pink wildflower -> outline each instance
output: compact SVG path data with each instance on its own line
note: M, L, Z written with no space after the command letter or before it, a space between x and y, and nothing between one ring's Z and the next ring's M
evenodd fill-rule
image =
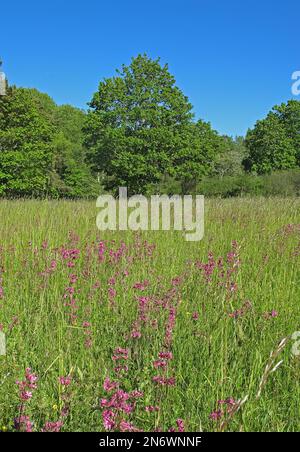
M106 392L109 392L117 388L118 388L118 383L116 382L112 382L108 377L106 378L105 378L104 382L103 387Z
M114 420L115 416L115 413L111 410L104 410L102 414L103 424L106 430L112 430L115 426L116 425Z
M151 412L149 413L153 412L157 412L159 411L159 407L157 406L146 406L145 409L146 412Z
M157 360L153 362L154 368L161 368L165 369L166 368L168 364L167 361L163 360L159 359L161 360Z
M216 410L218 411L213 411L210 415L210 419L214 421L216 421L222 418L223 412L220 410Z
M198 312L194 312L192 316L192 319L196 321L199 320L199 313Z
M32 432L33 430L33 423L31 422L29 417L25 415L20 415L14 419L14 426L17 431L26 432Z
M133 424L128 422L124 420L123 419L120 423L120 431L123 432L138 432L139 430Z
M144 291L149 285L150 284L148 280L144 280L146 281L139 283L135 283L133 287L134 289L138 289L139 290Z
M177 422L178 432L185 432L185 430L184 421L181 419L177 419L176 424Z
M140 331L137 331L135 330L131 332L131 337L135 339L140 339L142 335Z
M59 377L59 383L63 386L69 386L71 384L72 378L69 376L65 377L61 376L63 377Z
M28 391L21 391L20 395L20 399L23 401L27 401L31 399L32 397L32 392Z
M56 422L46 422L43 428L42 427L42 432L60 432L63 425L63 423L62 421L58 421Z
M159 356L159 358L168 360L172 360L173 359L173 355L172 352L160 352L158 356Z

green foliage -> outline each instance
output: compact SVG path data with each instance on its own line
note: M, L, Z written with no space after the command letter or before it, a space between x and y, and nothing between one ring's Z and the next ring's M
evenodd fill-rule
M280 172L276 172L270 175L266 175L262 177L263 183L263 195L268 196L300 196L300 169L293 170Z
M100 192L96 177L92 176L89 166L85 162L86 150L83 145L83 137L82 128L85 118L85 112L68 105L59 106L46 94L41 93L35 89L29 89L10 87L6 96L0 96L0 195L11 196L21 196L94 197Z
M31 98L41 116L48 122L55 126L55 116L57 107L56 104L51 97L47 94L41 92L34 88L26 88L26 91Z
M234 139L228 136L224 136L222 141L221 150L214 162L213 174L221 177L228 176L235 176L243 174L244 171L242 163L246 156L247 152L244 141L244 137L237 137Z
M261 194L262 186L262 182L261 178L251 175L242 174L244 175L232 176L217 177L205 178L197 187L197 192L202 194L207 197L220 197L224 198L248 195L257 195Z
M264 196L269 197L273 196L290 197L300 196L300 170L298 169L286 171L276 172L269 174L257 176L251 174L244 174L235 176L213 177L204 178L197 187L197 193L201 193L207 197L218 197L225 198L241 196Z
M38 196L44 193L47 193L50 188L49 183L49 173L51 169L53 154L52 140L55 132L53 128L38 112L28 92L24 89L9 88L6 96L0 96L0 176L1 194L12 196Z
M288 136L292 141L297 161L297 165L300 166L300 102L296 100L289 100L286 105L284 103L279 106L275 107L275 111L281 122L284 126Z
M158 193L193 193L197 190L209 196L232 196L243 195L298 194L298 172L284 171L296 169L300 166L300 101L292 100L274 107L265 119L258 121L253 130L249 130L246 138L221 136L208 123L201 120L194 122L191 104L176 84L166 65L161 65L160 60L152 60L146 55L139 55L127 66L123 65L114 77L102 81L91 102L88 114L70 105L57 106L51 97L34 89L7 87L7 96L0 96L0 196L13 196L85 198L95 197L104 189L115 191L120 186L128 186L130 194L137 193L149 194Z
M181 181L181 190L183 194L189 193L195 191L197 182L205 175L211 174L212 164L216 156L220 151L222 144L222 138L211 128L210 124L199 120L196 124L192 123L183 128L178 144L172 157L172 165L169 173L174 176L176 180Z
M84 138L82 129L84 125L86 113L85 112L70 105L56 106L54 119L56 127L63 132L65 138L71 143L72 147L72 155L75 160L79 162L83 163L85 159L86 150L83 145L83 140Z
M167 65L161 66L159 60L152 60L146 56L138 55L128 67L123 66L116 76L100 83L98 91L92 99L85 129L86 137L85 143L89 148L89 156L96 170L105 171L108 177L107 184L108 188L126 185L133 193L144 191L148 185L158 183L165 175L169 174L184 181L199 177L207 172L214 150L213 144L208 142L208 137L216 135L207 124L200 122L195 125L192 121L191 105L181 91L175 85L175 78L169 73Z
M299 166L300 156L300 102L292 100L287 103L280 106L275 106L265 119L258 121L254 129L248 132L246 139L246 144L250 154L244 162L246 170L262 174L277 170L292 169Z
M84 162L81 155L74 155L74 146L66 137L63 132L58 132L53 141L54 154L53 165L51 176L51 181L52 193L57 196L61 196L69 198L88 198L97 197L99 194L99 185L96 178L92 176L89 167Z

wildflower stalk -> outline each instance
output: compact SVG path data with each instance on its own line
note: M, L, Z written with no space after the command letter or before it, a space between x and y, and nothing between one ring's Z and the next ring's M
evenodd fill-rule
M232 407L229 412L227 419L226 419L221 423L220 427L220 431L224 431L227 427L229 423L235 415L239 412L242 407L247 401L249 397L248 395L242 399L238 400Z
M268 377L273 373L280 367L283 362L282 360L276 364L275 363L277 359L277 358L286 346L290 338L289 336L288 336L281 341L275 350L271 352L269 359L265 368L264 372L260 381L258 392L256 396L257 401L259 399L261 395L263 390L267 383Z

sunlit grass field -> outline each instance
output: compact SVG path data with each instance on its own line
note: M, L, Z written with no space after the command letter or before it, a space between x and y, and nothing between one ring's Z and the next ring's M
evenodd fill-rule
M300 331L300 199L261 199L206 200L205 235L201 242L186 242L181 232L99 232L96 227L97 206L91 202L43 201L0 201L0 328L6 339L6 356L0 356L0 428L4 431L157 431L300 431L300 361L295 333Z

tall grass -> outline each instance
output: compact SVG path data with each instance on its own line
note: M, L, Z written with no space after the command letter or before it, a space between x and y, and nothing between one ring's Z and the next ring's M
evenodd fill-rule
M99 233L95 224L97 212L94 203L54 201L0 201L0 327L7 337L7 355L0 357L0 426L3 430L26 429L26 422L18 422L23 414L34 431L55 428L70 431L103 431L107 425L105 412L116 388L102 387L106 377L131 397L127 401L131 406L127 413L120 406L112 408L115 417L111 418L117 430L135 428L145 431L178 429L183 419L186 431L299 431L300 360L291 353L293 343L289 336L300 329L300 270L299 266L300 220L300 199L258 199L211 200L206 203L206 232L202 242L186 242L180 232L150 232L139 234L120 232ZM26 367L38 376L37 389L33 388L29 400L22 399L19 381L24 380ZM125 350L118 361L112 360L118 346ZM158 358L161 352L172 352L172 360ZM128 371L114 370L123 365L128 366ZM71 377L66 385L60 377ZM276 355L280 343L284 338L285 342ZM131 395L135 389L143 393ZM62 422L54 427L50 422ZM270 365L270 356L276 358Z

